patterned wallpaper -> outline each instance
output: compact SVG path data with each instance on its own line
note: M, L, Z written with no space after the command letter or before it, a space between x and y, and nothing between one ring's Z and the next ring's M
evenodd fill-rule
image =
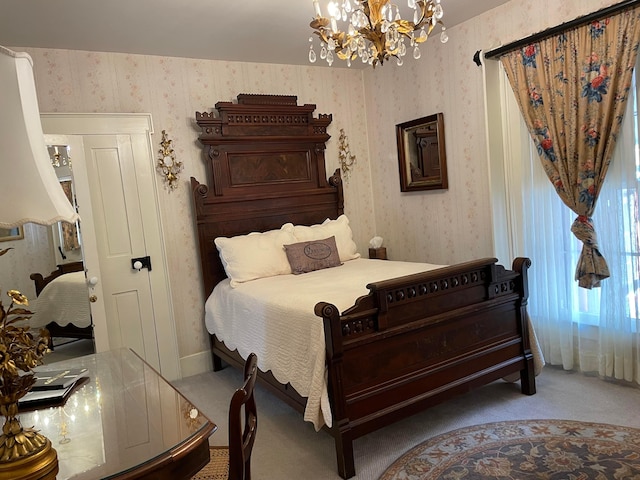
M205 175L194 121L195 111L210 111L216 102L234 100L238 93L297 94L299 104L317 104L316 113L333 113L326 158L328 173L338 167L338 134L343 127L357 160L349 181L345 185L346 212L351 220L359 250L366 254L369 239L375 234L383 236L391 259L451 263L492 254L491 227L481 70L471 60L476 49L487 50L617 2L601 0L542 0L535 2L513 1L449 30L449 43L442 45L436 37L427 42L420 61L407 60L402 68L390 63L373 70L258 64L123 54L11 47L15 50L27 51L32 57L41 112L151 112L154 125L153 146L158 146L161 130L166 130L184 167L179 188L169 195L158 178L158 198L162 217L180 356L184 358L208 351L208 339L203 322L203 302L188 180L191 175L204 182ZM444 112L449 186L447 191L400 193L394 124L435 113Z

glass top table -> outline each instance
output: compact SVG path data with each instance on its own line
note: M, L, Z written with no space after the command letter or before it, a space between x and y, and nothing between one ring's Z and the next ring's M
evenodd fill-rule
M156 371L130 349L121 349L86 356L42 366L41 370L86 367L90 377L78 385L62 406L33 408L19 413L23 427L34 427L49 439L57 452L59 467L58 480L131 479L189 479L209 461L208 437L218 428Z

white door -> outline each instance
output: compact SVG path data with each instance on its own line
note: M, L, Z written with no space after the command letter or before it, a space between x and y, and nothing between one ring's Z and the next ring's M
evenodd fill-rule
M130 347L156 368L160 368L160 363L149 277L156 259L150 255L151 271L147 268L137 270L132 267L132 259L148 256L145 242L138 184L133 154L133 143L130 135L98 135L83 137L85 158L102 279L105 311L108 321L109 342L112 348Z
M81 139L81 152L72 148L71 155L81 219L88 279L97 279L102 292L92 305L96 335L96 347L98 351L123 347L132 348L169 380L180 378L179 361L157 201L154 177L154 161L149 134L151 130L150 117L145 115L94 115L42 114L44 132L63 133ZM149 256L151 268L133 269L132 259ZM88 214L82 211L82 204L91 205L90 222L94 228L87 228L85 221ZM98 325L100 315L104 315L103 325ZM107 343L98 337L102 334L107 336ZM91 248L96 249L93 256L87 251ZM91 262L92 256L98 261Z

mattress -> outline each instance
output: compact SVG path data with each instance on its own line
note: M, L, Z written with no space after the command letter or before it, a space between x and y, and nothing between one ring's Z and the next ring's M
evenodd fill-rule
M30 303L30 308L34 313L29 322L30 326L35 329L42 328L52 321L63 327L71 323L78 327L86 327L91 325L91 316L89 300L89 294L84 271L79 271L65 274L58 277L45 286L38 297Z
M333 304L342 312L354 305L356 299L369 293L366 284L435 269L442 266L432 264L365 259L360 258L345 262L340 266L298 275L282 275L254 280L231 287L229 279L220 282L207 300L205 307L205 320L207 329L232 350L237 350L244 359L252 352L257 353L259 369L265 372L270 371L281 384L289 384L302 396L308 398L303 419L312 423L317 431L324 425L331 426L332 421L327 389L323 319L314 314L314 307L318 302L323 301Z

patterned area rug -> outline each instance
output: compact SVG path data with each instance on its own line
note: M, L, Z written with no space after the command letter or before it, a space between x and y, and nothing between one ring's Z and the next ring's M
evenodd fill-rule
M412 449L392 464L379 480L454 480L503 479L523 480L532 479L557 480L577 480L640 479L640 429L605 424L560 420L525 420L492 423L464 428L437 436Z
M192 480L228 480L228 463L229 459L227 447L210 447L210 461L199 473L192 477Z

